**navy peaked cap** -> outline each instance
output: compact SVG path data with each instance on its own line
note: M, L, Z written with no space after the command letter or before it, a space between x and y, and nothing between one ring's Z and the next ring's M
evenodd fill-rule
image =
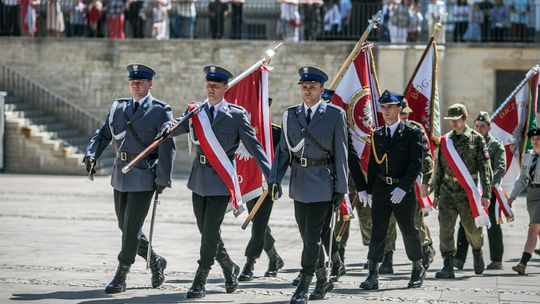
M381 105L386 104L396 104L400 106L402 106L403 101L405 96L385 90L378 100Z
M134 63L136 64L129 64L126 68L128 72L129 81L130 80L138 80L143 79L152 80L153 76L156 74L154 70L150 67L146 65L142 64Z
M203 68L203 70L206 75L206 80L209 81L223 82L227 83L233 76L233 74L226 69L222 67L216 66L207 66Z
M304 66L304 67L299 68L298 73L300 77L299 84L303 82L313 81L317 82L324 83L328 80L328 77L326 73L320 69L316 67L310 66Z

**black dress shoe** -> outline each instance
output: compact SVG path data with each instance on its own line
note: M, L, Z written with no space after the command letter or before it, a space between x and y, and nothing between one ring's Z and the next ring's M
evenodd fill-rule
M425 278L426 274L425 270L422 264L422 259L413 262L413 266L411 274L411 278L408 284L408 288L418 288L422 286Z
M309 297L309 300L322 300L328 292L332 291L334 287L332 280L328 280L327 277L327 272L326 267L322 267L318 269L317 269L315 273L317 279L315 288Z
M107 293L120 293L125 291L126 289L126 278L128 273L130 269L130 265L124 265L120 263L118 266L116 273L112 281L106 286L105 291Z
M245 265L242 271L238 277L238 281L250 281L253 279L254 273L253 275L254 265L257 259L250 257L248 257Z
M313 276L301 273L297 288L296 289L289 303L290 304L303 304L308 303L308 297L307 295L309 290L309 286L312 280Z
M200 298L205 297L206 293L205 286L206 282L210 269L204 269L200 267L197 270L194 280L191 287L188 291L186 295L186 298Z
M360 288L368 290L377 290L379 286L378 283L378 270L379 266L377 262L374 262L370 260L368 260L368 268L369 272L367 277L366 277L365 281L360 284Z
M150 264L150 268L152 273L151 283L152 283L153 288L157 288L161 286L165 280L164 271L167 266L167 262L165 258L156 255L155 257Z

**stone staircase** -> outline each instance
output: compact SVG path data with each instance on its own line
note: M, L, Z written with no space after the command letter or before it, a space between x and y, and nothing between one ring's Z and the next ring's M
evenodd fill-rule
M86 174L82 161L84 151L93 131L100 123L85 113L78 113L82 110L71 105L25 77L0 64L0 91L6 91L8 94L5 100L5 172L55 174ZM99 174L107 174L111 168L114 158L111 149L107 149L99 160L96 168Z

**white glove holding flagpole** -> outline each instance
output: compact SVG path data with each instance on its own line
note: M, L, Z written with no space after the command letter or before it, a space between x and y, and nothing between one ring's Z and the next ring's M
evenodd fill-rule
M399 204L402 200L406 194L406 192L400 188L398 187L396 187L391 193L391 197L390 199L393 204Z
M368 203L368 196L367 191L360 191L362 192L358 192L358 196L361 203L362 202L365 208Z

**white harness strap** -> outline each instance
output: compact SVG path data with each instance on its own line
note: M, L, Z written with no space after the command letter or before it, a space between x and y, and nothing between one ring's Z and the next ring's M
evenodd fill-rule
M287 126L288 118L287 120L288 115L288 111L289 110L285 111L282 117L283 124L282 128L285 136L286 143L290 152L295 153L299 151L304 147L305 139L303 138L300 140L298 144L294 147L291 146L288 136L287 130Z
M116 134L112 123L113 121L114 114L118 106L118 102L119 101L115 100L112 105L109 114L108 121L111 134L114 139L118 141L123 139L125 137L126 133L125 129L122 133Z

